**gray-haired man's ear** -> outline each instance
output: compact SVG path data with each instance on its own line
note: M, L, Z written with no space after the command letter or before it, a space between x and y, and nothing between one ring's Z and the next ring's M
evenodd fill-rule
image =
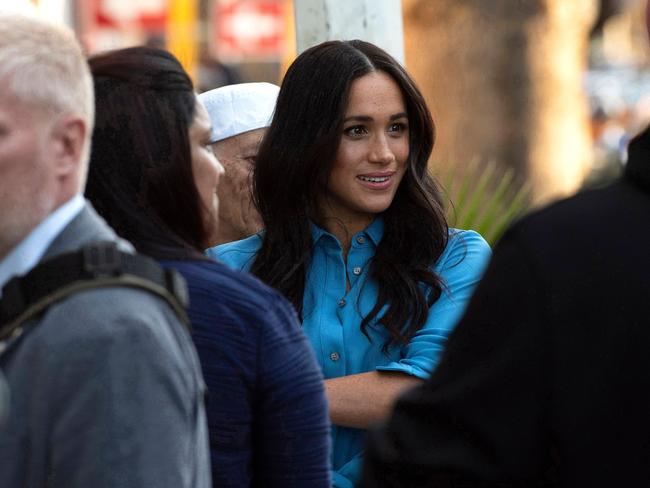
M81 117L73 115L64 115L54 122L50 136L51 138L52 157L56 166L56 172L60 177L75 176L79 170L83 160L87 133L87 128L85 123Z

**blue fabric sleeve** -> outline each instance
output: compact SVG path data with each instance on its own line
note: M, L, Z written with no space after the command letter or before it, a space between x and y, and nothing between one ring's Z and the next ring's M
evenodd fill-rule
M288 303L278 296L274 307L269 310L267 315L269 323L259 343L259 359L257 363L260 367L258 383L262 391L259 396L260 411L254 435L263 454L258 457L254 471L266 487L330 487L330 427L322 374L311 349L300 327L295 313Z
M483 274L491 255L490 247L480 235L473 231L459 231L450 235L448 244L435 269L443 281L443 292L430 309L426 323L403 349L402 359L376 368L379 371L393 371L402 372L425 380L438 364L448 336L460 319L476 286Z

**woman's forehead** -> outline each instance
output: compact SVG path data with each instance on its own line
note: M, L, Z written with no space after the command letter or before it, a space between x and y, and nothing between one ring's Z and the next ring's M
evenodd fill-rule
M353 81L351 85L346 110L346 117L368 115L371 113L377 113L393 115L401 112L405 112L405 105L403 95L399 85L391 76L382 71L373 71Z

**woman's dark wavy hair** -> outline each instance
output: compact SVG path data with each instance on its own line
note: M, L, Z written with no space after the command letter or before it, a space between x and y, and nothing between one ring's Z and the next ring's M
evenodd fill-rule
M266 283L280 290L293 304L301 316L307 271L310 264L313 243L310 230L310 219L319 220L318 197L325 187L337 154L351 85L357 79L376 70L388 74L399 86L407 108L409 128L409 153L406 172L390 207L384 212L385 234L369 267L369 274L379 285L376 305L362 321L361 330L368 336L366 329L387 303L387 311L378 321L390 333L383 350L394 344L405 344L425 324L429 308L442 294L442 282L431 268L446 247L448 232L440 191L426 169L434 142L434 124L424 99L414 82L399 63L384 51L369 42L355 41L327 41L302 53L288 69L280 90L273 120L261 144L254 172L254 199L265 225L262 245L250 270ZM429 289L428 299L424 287Z
M133 243L137 250L158 259L181 259L201 256L209 230L204 222L202 203L193 178L189 137L189 128L194 118L196 98L191 80L177 59L170 52L146 47L134 47L109 52L91 57L88 62L94 79L96 114L86 194L97 210L120 235Z

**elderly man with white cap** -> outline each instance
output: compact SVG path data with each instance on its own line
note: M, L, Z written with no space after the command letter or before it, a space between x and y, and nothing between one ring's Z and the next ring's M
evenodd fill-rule
M218 191L220 206L219 216L220 220L216 245L245 238L259 231L263 225L251 199L251 175L260 142L272 118L279 87L269 83L244 83L222 87L202 93L199 97L209 113L213 127L211 140L216 156L225 168L225 174L220 183Z

